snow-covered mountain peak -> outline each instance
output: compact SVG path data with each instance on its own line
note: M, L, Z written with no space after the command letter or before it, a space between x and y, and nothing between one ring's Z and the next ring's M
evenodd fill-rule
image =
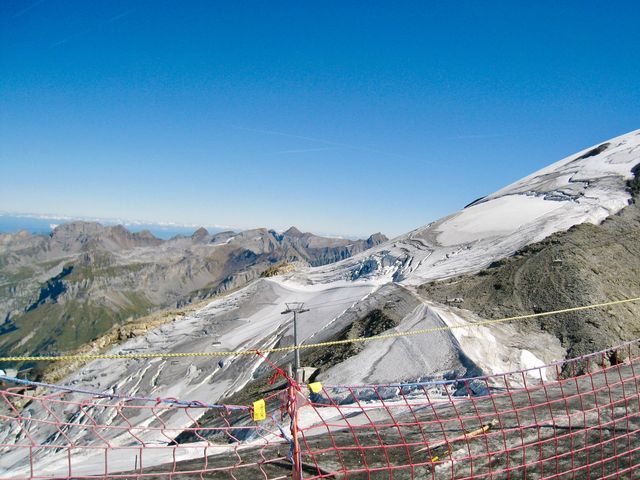
M509 255L528 244L539 241L557 231L564 231L574 225L586 222L599 223L610 215L616 213L628 204L630 196L626 189L626 181L632 177L632 168L640 162L640 129L581 151L540 170L482 199L476 201L460 211L381 244L371 250L339 263L291 275L289 281L309 283L334 281L338 278L356 280L375 277L388 278L406 285L413 285L482 269L495 260Z
M549 200L564 200L569 199L578 200L587 195L593 197L595 192L601 193L599 199L606 201L606 196L620 189L620 179L627 179L631 177L631 168L638 163L640 152L640 129L591 147L561 160L533 173L479 201L484 202L501 196L519 194L542 195Z

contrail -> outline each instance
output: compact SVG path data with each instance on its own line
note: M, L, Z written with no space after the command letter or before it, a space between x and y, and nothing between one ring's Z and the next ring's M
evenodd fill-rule
M39 5L45 1L43 0L38 0L29 6L21 10L12 16L13 19L17 18L21 16L35 7Z
M325 147L323 148L318 148L298 149L284 150L273 152L268 153L267 155L291 154L316 152L336 150L336 148L329 147Z
M447 137L448 140L474 139L497 138L509 136L507 134L501 133L490 133L486 134L474 134L460 135L456 135L451 137Z
M136 11L138 9L133 8L133 9L128 10L116 15L108 20L107 19L108 24L116 21L127 16L128 16Z
M338 147L355 148L353 146L341 143L326 140L313 137L304 136L282 132L269 130L257 129L238 126L232 125L231 127L235 129L240 130L271 135L280 136L291 138L301 139Z
M436 165L435 163L423 158L418 158L380 150L372 148L348 144L328 140L319 138L300 135L277 131L251 128L243 127L235 125L231 125L231 128L251 132L304 140L320 143L330 146L343 148L394 157L408 159L408 160L424 162L432 165Z
M94 26L80 31L70 35L67 37L51 44L48 48L51 49L64 44L79 37L89 34L103 27L109 23L115 22L133 13L138 9L130 9L101 22Z

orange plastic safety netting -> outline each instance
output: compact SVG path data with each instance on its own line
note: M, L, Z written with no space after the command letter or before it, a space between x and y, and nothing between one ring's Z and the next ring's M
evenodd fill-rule
M604 352L528 370L474 378L386 385L330 386L317 383L301 387L290 381L290 386L265 397L265 418L258 421L252 406L211 405L167 399L152 399L83 391L28 382L0 391L0 478L160 478L309 479L334 478L363 479L485 479L633 478L634 468L640 465L640 414L639 359L636 353L640 340Z

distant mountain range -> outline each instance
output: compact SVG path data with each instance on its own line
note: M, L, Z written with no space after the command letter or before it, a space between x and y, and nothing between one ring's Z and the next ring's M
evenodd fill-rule
M124 225L132 233L148 230L156 237L167 240L180 235L189 236L200 226L166 222L162 223L155 223L147 221L102 218L72 217L52 214L10 213L0 211L0 233L13 233L23 230L33 234L43 234L48 235L59 225L66 223L82 221L87 222L96 222L106 226ZM241 231L231 227L205 225L209 232L214 233L231 230Z
M148 231L133 233L122 226L106 226L93 222L73 222L57 226L50 235L34 235L24 231L11 234L0 234L0 350L1 354L61 352L74 349L97 337L119 322L138 317L164 307L179 306L245 285L256 278L277 273L279 269L321 265L342 260L387 240L384 235L375 234L364 240L349 240L323 237L301 232L293 227L282 233L266 229L254 229L237 233L229 231L212 234L202 227L189 236L178 236L168 240L159 239Z

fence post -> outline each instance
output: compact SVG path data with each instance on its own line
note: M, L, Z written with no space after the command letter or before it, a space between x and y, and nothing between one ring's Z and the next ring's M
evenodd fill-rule
M298 392L299 390L295 380L291 376L291 365L288 365L289 382L288 393L288 412L291 419L290 426L292 441L292 449L291 453L292 457L292 480L302 480L302 467L300 447L298 436Z

